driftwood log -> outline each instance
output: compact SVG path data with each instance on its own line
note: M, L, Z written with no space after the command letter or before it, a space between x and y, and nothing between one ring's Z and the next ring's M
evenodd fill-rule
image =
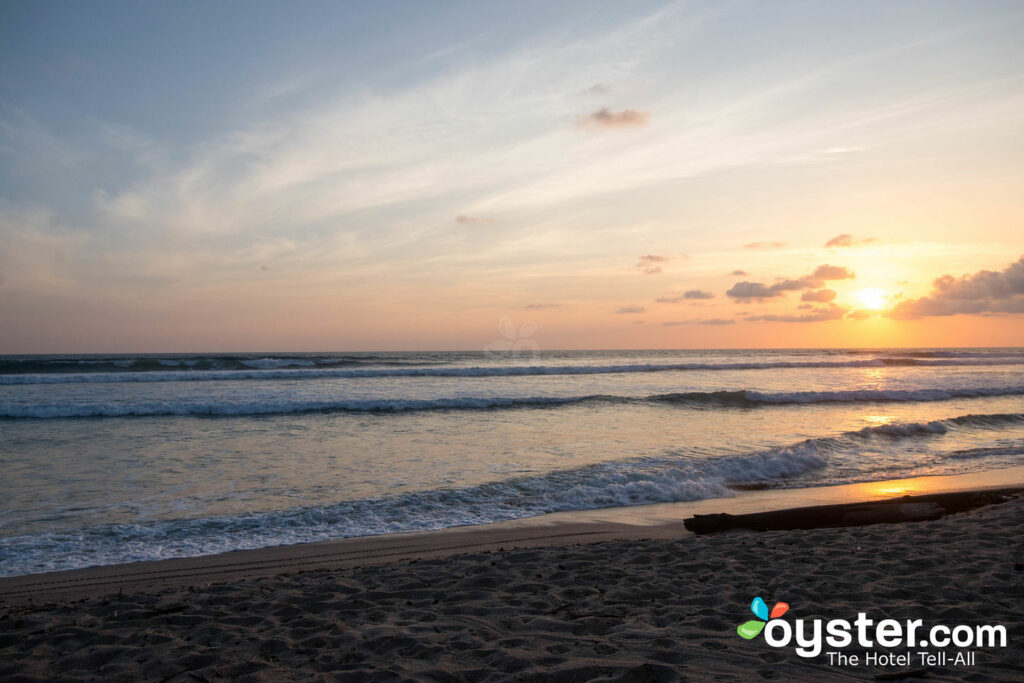
M698 535L739 529L761 531L823 528L828 527L860 526L881 523L896 523L937 519L943 516L1003 502L1022 493L1024 489L1016 488L985 491L973 491L906 496L900 498L871 502L819 506L737 515L727 513L699 515L684 520L685 527Z

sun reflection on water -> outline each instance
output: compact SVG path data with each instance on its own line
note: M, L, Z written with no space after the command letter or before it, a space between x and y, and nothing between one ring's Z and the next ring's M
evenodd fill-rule
M888 368L867 368L863 369L862 382L864 388L873 389L883 388L887 384L891 374L888 372Z

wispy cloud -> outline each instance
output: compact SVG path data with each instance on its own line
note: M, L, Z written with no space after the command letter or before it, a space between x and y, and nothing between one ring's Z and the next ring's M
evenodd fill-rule
M38 207L26 208L10 206L0 200L0 267L12 289L45 293L49 295L79 291L81 279L89 274L91 259L86 255L96 249L97 239L84 231L61 225L52 212ZM101 270L110 265L108 261L99 265ZM117 274L123 276L124 270Z
M858 321L865 320L878 315L878 312L864 309L858 309L850 312L846 315L846 319Z
M776 241L760 241L744 244L742 248L749 250L763 250L780 249L786 246L786 242Z
M712 292L696 289L688 290L679 295L667 296L656 298L656 303L678 303L687 300L705 300L715 298Z
M557 308L563 306L558 303L531 303L523 306L524 309L533 310L540 310L544 309Z
M59 166L68 166L80 162L82 154L21 108L5 103L0 103L0 156L5 153L21 156L37 157L42 156L49 162Z
M679 321L670 321L662 323L663 326L676 326L696 324L703 325L730 325L735 323L735 319L715 318L711 318L709 319L694 319Z
M616 112L609 110L606 106L598 110L580 118L579 125L586 127L615 128L623 128L645 126L649 121L651 112L626 109Z
M649 254L640 256L634 267L644 273L650 275L662 273L662 266L658 264L667 263L671 258L659 255Z
M835 304L831 304L827 307L812 309L811 313L794 315L774 315L776 314L748 316L744 320L753 322L757 321L768 322L803 323L817 322L842 319L849 309Z
M485 225L495 223L494 219L485 217L463 214L458 214L455 219L456 223L467 225Z
M866 245L878 241L874 238L859 238L849 234L844 233L832 238L825 243L825 248L849 247Z
M553 188L551 176L562 176L577 163L567 146L573 135L557 131L557 124L576 104L571 85L579 82L580 74L599 70L615 75L644 61L656 48L635 49L633 60L618 63L610 57L652 30L648 16L617 29L566 44L541 44L476 65L460 68L393 91L345 93L325 102L264 121L252 123L198 144L186 166L145 178L128 188L97 197L100 208L109 214L194 235L272 229L284 215L289 226L309 226L356 211L446 197L457 187L460 195L478 198L477 205L538 181ZM461 215L478 218L482 212L468 205ZM565 70L564 64L587 65Z
M646 308L639 306L625 306L627 307L622 307L616 310L615 313L624 315L629 314L640 314L646 312Z

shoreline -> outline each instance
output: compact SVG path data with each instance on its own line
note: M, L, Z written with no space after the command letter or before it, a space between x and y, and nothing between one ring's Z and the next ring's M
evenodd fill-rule
M205 556L137 562L0 578L0 605L33 604L206 585L215 582L234 582L308 571L349 569L407 561L438 559L461 554L596 543L609 541L670 540L693 535L683 524L686 517L717 514L744 515L784 510L799 515L807 508L882 501L904 496L1007 489L1024 485L1024 465L970 474L928 476L813 488L737 491L734 497L618 508L559 512L524 519L435 530L361 537L237 551Z
M572 544L551 534L565 525L549 523L547 541L558 545L470 551L434 546L435 557L399 552L404 560L228 580L222 575L212 582L145 590L138 583L105 597L74 596L64 601L0 606L0 678L15 680L187 681L244 680L576 681L833 680L907 679L1019 681L1024 668L1024 619L1019 608L1024 549L1017 541L1024 532L1024 494L934 521L762 532L750 531ZM964 629L1003 628L1006 642L979 642L970 648L916 639L886 645L858 640L837 650L832 644L802 655L793 640L771 644L765 636L741 637L757 596L769 605L784 602L790 607L783 619L796 631L801 623L868 618L879 628L883 620ZM632 525L637 534L657 527Z

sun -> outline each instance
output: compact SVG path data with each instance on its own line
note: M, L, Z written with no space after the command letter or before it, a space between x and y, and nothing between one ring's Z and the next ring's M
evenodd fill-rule
M875 310L880 310L886 307L888 298L888 294L885 290L878 288L865 288L858 291L856 295L862 307L866 309Z

